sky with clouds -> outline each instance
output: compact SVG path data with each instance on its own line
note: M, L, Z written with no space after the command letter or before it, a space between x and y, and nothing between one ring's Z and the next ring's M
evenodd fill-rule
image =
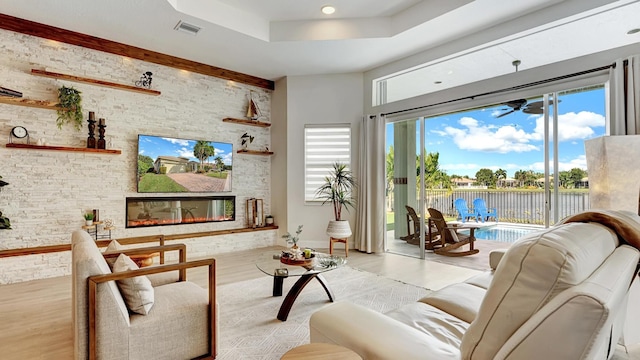
M193 140L174 138L161 137L145 135L139 135L138 150L138 154L149 156L155 161L158 156L169 156L184 157L194 161L200 161L193 155L193 148L197 141ZM215 151L215 155L209 159L210 163L214 161L215 157L220 156L223 160L224 164L228 165L232 165L232 144L228 143L210 142Z
M497 118L496 116L511 110L506 105L440 116L426 119L425 132L425 145L427 152L439 152L439 160L440 168L450 174L474 176L479 169L488 168L494 171L500 168L507 171L508 177L512 178L516 170L531 170L544 172L544 119L542 115L527 114L519 111ZM604 135L605 131L605 99L604 88L561 95L558 107L559 170L563 171L575 168L586 169L584 140ZM393 144L393 124L387 124L387 148ZM419 145L419 125L416 125L417 148ZM541 99L526 99L530 103Z

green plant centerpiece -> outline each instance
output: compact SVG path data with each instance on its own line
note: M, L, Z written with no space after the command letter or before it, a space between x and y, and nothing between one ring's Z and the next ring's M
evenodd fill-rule
M323 205L330 202L332 206L335 220L331 220L327 228L327 234L331 238L340 239L344 239L348 237L352 234L348 221L341 219L343 208L347 210L354 208L355 204L353 193L356 187L356 183L352 173L345 164L336 161L333 165L329 175L325 176L323 184L316 190L316 198L323 200Z
M73 124L74 128L79 131L82 127L83 120L81 92L72 87L61 86L58 90L58 98L57 113L58 117L56 123L60 130L65 123Z
M295 233L295 237L288 232L284 235L281 237L285 239L288 244L292 245L292 248L298 248L297 244L299 240L299 235L300 235L302 231L303 225L299 225Z
M0 229L11 229L10 219L4 216L3 215L1 211L0 214Z

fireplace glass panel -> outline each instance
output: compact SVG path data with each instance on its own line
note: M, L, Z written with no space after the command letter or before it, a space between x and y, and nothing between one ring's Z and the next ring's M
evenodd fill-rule
M187 224L211 222L235 221L235 196L211 196L209 197L166 197L156 198L152 197L132 198L127 198L126 203L127 228L169 225Z

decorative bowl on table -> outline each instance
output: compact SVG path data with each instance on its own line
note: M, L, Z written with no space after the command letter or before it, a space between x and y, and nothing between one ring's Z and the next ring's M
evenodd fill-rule
M294 256L294 254L287 252L283 251L280 257L280 262L284 264L289 265L307 266L312 264L314 260L316 254L312 253L311 253L309 258L301 257Z

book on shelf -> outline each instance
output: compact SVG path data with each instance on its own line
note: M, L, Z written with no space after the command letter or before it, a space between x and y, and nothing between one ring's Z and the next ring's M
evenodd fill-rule
M18 98L23 96L23 94L22 93L15 90L10 89L6 88L0 86L0 95L3 96L18 97Z

